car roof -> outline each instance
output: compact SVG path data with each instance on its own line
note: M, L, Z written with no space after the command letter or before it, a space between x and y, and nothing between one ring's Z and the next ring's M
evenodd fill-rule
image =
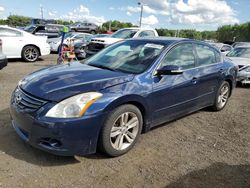
M202 43L207 44L207 43L200 41L192 39L183 38L173 37L140 37L142 38L138 38L126 39L129 40L136 40L150 42L154 42L163 44L168 45L172 44L173 43L184 41L190 41Z

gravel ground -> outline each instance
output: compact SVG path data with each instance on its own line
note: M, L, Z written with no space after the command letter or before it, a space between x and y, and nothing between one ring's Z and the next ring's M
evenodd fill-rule
M109 158L100 154L96 154L83 157L59 157L37 150L22 142L15 133L11 126L9 112L9 102L11 93L21 78L25 75L35 70L54 64L57 56L52 54L35 63L22 63L18 60L12 60L7 67L0 71L0 187L120 187L188 187L192 188L201 187L223 187L227 188L232 187L250 187L250 96L250 87L239 87L235 89L233 95L225 109L220 112L212 112L208 110L202 110L196 113L158 127L145 134L142 135L134 149L125 155L117 158Z

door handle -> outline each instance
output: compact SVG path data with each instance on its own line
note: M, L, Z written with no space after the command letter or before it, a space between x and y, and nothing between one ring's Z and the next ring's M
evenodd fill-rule
M191 82L193 83L191 84L196 84L198 80L198 78L194 77L193 77Z

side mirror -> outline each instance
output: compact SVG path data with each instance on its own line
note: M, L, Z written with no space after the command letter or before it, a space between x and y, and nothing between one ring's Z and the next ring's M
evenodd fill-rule
M156 75L176 75L181 74L183 73L183 69L182 71L179 66L173 65L168 65L163 67L159 69L158 68Z

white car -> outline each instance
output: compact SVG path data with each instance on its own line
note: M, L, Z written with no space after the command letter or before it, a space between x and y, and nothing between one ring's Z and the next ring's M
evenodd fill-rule
M121 29L117 31L110 36L109 37L97 38L93 38L89 44L86 51L88 55L91 55L96 53L107 46L108 46L116 42L131 38L144 37L158 37L158 34L156 30L154 29L146 29L134 27L135 28L127 28Z
M0 38L0 70L6 66L7 66L8 60L7 62L6 54L5 56L2 52L2 41Z
M70 40L74 40L74 43L81 42L86 40L90 40L90 39L93 35L88 33L84 33L70 32L71 33L66 33L65 38L63 42L64 45L67 45L68 44ZM60 37L56 37L58 38L51 38L46 41L49 43L52 53L53 52L57 52L59 51L59 47L61 43L62 38Z
M50 47L48 43L46 42L47 38L48 37L42 36L36 36L24 31L10 27L6 26L0 26L0 38L3 42L3 44L2 48L3 52L7 57L8 59L13 58L21 58L28 62L33 62L35 61L41 56L50 54Z

